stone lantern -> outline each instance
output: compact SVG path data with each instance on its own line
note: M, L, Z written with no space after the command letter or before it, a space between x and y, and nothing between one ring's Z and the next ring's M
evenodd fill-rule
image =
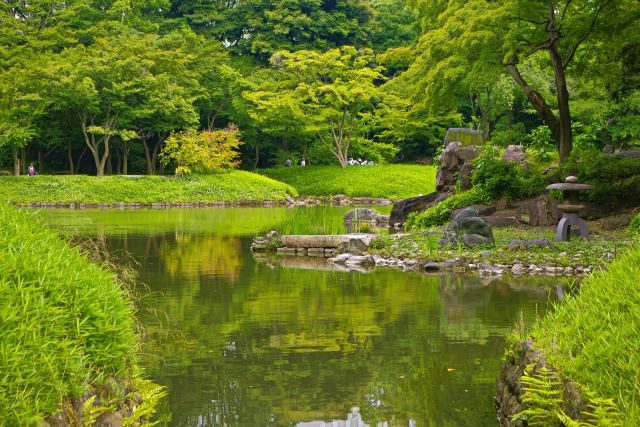
M597 188L591 185L578 183L578 178L574 176L570 176L566 178L564 183L560 183L552 184L546 187L547 190L562 190L563 194L564 202L557 207L563 212L562 217L559 222L557 228L557 241L560 242L570 240L572 226L578 226L582 237L588 241L588 231L587 224L578 215L579 211L583 209L584 205L580 204L578 198L578 192L582 190L594 190Z

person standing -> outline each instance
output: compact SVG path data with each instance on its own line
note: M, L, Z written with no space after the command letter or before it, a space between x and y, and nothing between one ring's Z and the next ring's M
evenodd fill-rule
M292 163L291 164L291 160L289 157L285 162L285 167L291 167Z
M300 167L305 167L306 165L306 161L304 157L303 157L300 164L302 166Z
M31 163L28 168L28 174L29 176L33 176L37 175L34 165Z

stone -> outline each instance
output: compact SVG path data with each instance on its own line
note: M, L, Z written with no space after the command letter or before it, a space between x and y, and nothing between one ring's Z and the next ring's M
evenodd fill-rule
M461 190L466 191L472 188L472 173L474 168L472 163L470 161L466 161L461 167L458 174L458 179L460 182L460 186Z
M532 167L531 163L526 160L524 160L520 162L520 169L523 170L528 170L532 168Z
M250 248L251 251L265 251L272 250L282 245L282 239L280 234L276 231L272 230L262 237L258 237L254 239Z
M544 248L554 248L555 246L553 242L548 239L544 238L535 238L537 239L532 239L527 241L526 243L526 247L529 248L533 247Z
M613 154L614 152L614 148L612 145L608 144L603 147L602 152L608 154Z
M508 244L508 251L525 250L527 247L527 241L521 238L516 238L511 240Z
M607 231L616 230L625 228L629 225L634 215L631 213L628 214L623 214L612 216L606 217L601 220L601 228Z
M465 209L454 217L449 225L444 228L444 235L439 241L441 246L457 247L459 243L472 247L484 244L494 244L494 239L491 227L484 217L480 217L477 210L471 207ZM465 235L468 235L465 240Z
M561 216L559 208L558 209L559 201L548 195L544 194L532 199L526 200L516 203L516 217L521 221L531 226L548 226L557 224Z
M434 204L435 204L442 194L436 191L423 196L404 199L394 203L389 218L389 224L393 225L398 224L404 224L409 213L421 211Z
M324 248L308 248L307 252L308 256L323 257L324 257Z
M436 191L453 191L456 182L455 175L457 171L456 169L451 170L440 167L437 171L436 176Z
M504 216L496 216L492 215L484 218L492 227L516 227L520 225L520 221L516 217Z
M524 160L529 157L529 154L525 152L525 147L521 145L509 145L503 154L503 160L511 163L520 162Z
M462 148L462 144L459 142L452 142L442 151L438 159L440 165L440 169L447 169L449 170L456 169L459 163L459 159L455 152L457 148L458 149Z
M487 205L471 205L467 207L469 207L473 208L478 212L478 216L486 216L491 214L495 212L496 210L497 209L493 206ZM461 208L453 210L450 215L451 220L452 219L458 214L463 211L466 207L465 208Z
M376 224L389 224L390 215L378 215L375 220Z
M343 220L349 222L356 221L363 221L367 222L375 220L379 214L376 210L372 209L362 208L357 208L349 211L343 216Z
M371 265L375 265L375 262L372 256L368 255L363 255L365 256L354 256L349 258L345 263L348 266Z
M495 207L494 213L496 211L503 211L509 208L509 203L508 199L504 198L501 198L496 201L494 205Z
M348 253L344 253L338 255L333 258L331 258L328 260L329 262L338 263L344 263L349 259L353 256L352 255Z
M516 264L512 267L511 272L516 275L520 275L524 274L527 270L526 267L521 264Z
M469 162L479 156L479 152L476 147L472 145L467 147L459 148L454 150L455 155L463 162Z
M640 160L640 150L629 150L627 151L622 151L614 153L611 155L617 156L634 159L636 159Z
M367 245L360 239L355 238L351 238L348 242L344 242L339 244L336 250L336 254L342 254L347 253L355 255L363 255L367 250Z
M292 196L290 196L287 192L286 197L286 199L287 203L292 204L295 202L295 201Z

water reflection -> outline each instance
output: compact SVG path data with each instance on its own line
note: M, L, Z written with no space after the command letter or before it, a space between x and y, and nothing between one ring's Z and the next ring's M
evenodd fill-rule
M249 252L250 237L175 231L127 233L121 231L102 235L103 246L115 250L126 248L139 261L141 278L148 286L139 316L147 331L141 362L151 377L168 388L169 396L160 409L161 424L180 426L277 426L356 425L383 426L496 425L492 397L504 345L504 339L521 316L528 322L545 311L548 298L556 295L554 279L482 279L472 276L448 275L431 276L380 269L368 273L310 269L308 265L256 262Z

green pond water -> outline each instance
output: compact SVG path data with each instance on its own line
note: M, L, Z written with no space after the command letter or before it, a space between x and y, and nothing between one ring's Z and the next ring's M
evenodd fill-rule
M166 387L168 393L157 413L162 426L322 426L331 421L348 421L348 426L496 426L493 396L507 335L519 321L529 322L546 311L562 279L520 278L481 279L471 275L404 273L398 270L377 269L370 273L331 271L324 261L305 257L254 259L249 250L252 236L287 223L301 224L310 219L339 224L345 208L206 208L154 210L41 210L39 215L54 229L91 236L118 262L124 250L132 256L145 287L139 287L141 309L137 316L146 329L140 360L147 376Z

